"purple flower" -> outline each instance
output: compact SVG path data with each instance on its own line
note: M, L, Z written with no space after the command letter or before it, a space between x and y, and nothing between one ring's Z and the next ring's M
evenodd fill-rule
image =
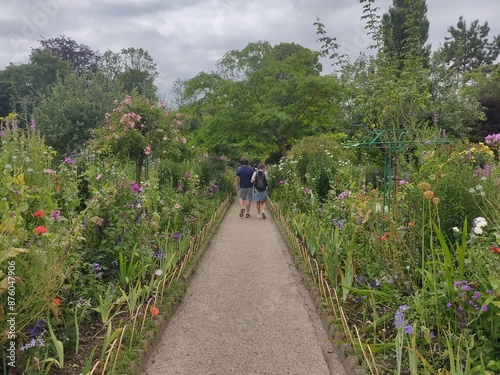
M101 268L99 263L93 263L93 270L96 271L101 271Z
M63 164L67 164L69 165L74 164L74 160L70 157L66 157L68 158L65 158L63 162L65 163Z
M434 112L433 115L433 122L436 123L438 122L439 116L437 112Z
M279 185L283 185L286 183L282 180L280 180L279 183Z
M428 140L427 140L423 143L426 145L430 145L432 143Z
M475 175L476 177L480 177L481 175L482 169L480 165L478 165L475 170Z
M404 330L406 334L410 334L410 336L413 332L413 326L409 324L405 326L404 329Z
M472 297L472 299L476 300L477 299L480 297L480 293L479 291L475 291Z
M500 133L498 134L492 134L485 137L485 144L490 145L494 145L500 143Z
M174 232L176 233L172 234L172 238L177 239L178 239L180 235L179 232Z
M304 187L304 189L306 193L306 194L310 195L312 193L311 189L307 188L309 187Z
M404 326L405 321L404 320L404 315L401 310L397 310L394 316L395 322L395 328L398 329L403 328Z
M32 338L40 334L41 329L44 327L44 323L43 320L39 320L33 325L28 326L27 331L29 337Z
M468 285L463 285L461 289L465 291L470 291L471 289L472 288Z
M32 115L31 120L30 129L33 131L37 130L36 129L36 122L34 117Z
M345 198L350 197L351 194L349 190L347 190L343 191L343 192L339 194L338 198L339 200L343 200Z
M450 302L449 302L445 305L449 308L453 307L452 306L452 303Z
M140 191L140 186L135 182L131 182L130 185L130 190L132 193L133 194L138 194Z
M481 307L481 311L484 312L486 312L488 309L486 305L482 305Z
M54 222L59 222L60 220L60 210L53 210L50 214L50 219Z

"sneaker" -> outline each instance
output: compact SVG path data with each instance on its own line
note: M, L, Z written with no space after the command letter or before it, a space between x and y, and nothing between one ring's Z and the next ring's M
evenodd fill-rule
M260 220L261 216L259 213L257 217L258 218L259 218Z
M243 208L241 208L239 215L241 217L245 216L244 215L245 209Z
M248 212L246 215L246 218L250 218L251 216Z
M266 215L264 211L262 213L262 217L265 221L266 218Z

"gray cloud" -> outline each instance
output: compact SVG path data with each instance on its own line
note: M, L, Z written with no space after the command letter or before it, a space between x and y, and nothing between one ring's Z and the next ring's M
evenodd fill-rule
M147 49L157 64L160 75L157 83L162 94L169 96L172 84L177 78L188 79L203 71L209 72L215 68L215 62L230 50L244 48L249 42L268 41L273 45L283 42L294 42L315 50L320 48L313 24L318 16L326 28L329 36L336 37L341 46L341 51L355 58L371 44L362 20L362 6L355 0L107 0L2 0L0 4L0 66L5 66L10 63L27 62L31 48L38 48L41 37L50 38L64 35L97 51L103 52L107 50L118 52L123 48L133 47ZM429 42L435 50L444 40L449 26L455 26L461 14L469 23L477 19L482 23L488 21L490 28L490 38L500 34L500 2L496 0L428 0L428 18L430 22ZM378 0L376 4L380 9L380 15L392 4L392 0ZM325 60L323 64L327 73L331 62Z

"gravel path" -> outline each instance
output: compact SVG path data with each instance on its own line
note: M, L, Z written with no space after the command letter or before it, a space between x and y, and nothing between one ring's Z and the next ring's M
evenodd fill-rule
M271 214L267 214L267 220L258 219L253 205L251 218L239 218L239 204L235 201L227 212L190 280L186 295L178 309L170 318L159 344L154 350L142 375L172 374L179 375L239 374L308 375L346 375L344 370L328 338L305 287L300 283L299 278L280 232Z

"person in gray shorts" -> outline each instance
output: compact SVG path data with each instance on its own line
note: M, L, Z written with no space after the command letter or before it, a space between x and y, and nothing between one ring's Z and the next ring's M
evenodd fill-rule
M243 156L240 161L241 165L237 168L236 173L236 188L238 191L238 196L240 207L240 211L239 216L249 218L251 217L250 212L252 198L253 192L253 185L251 181L252 176L255 170L249 164L248 158Z

